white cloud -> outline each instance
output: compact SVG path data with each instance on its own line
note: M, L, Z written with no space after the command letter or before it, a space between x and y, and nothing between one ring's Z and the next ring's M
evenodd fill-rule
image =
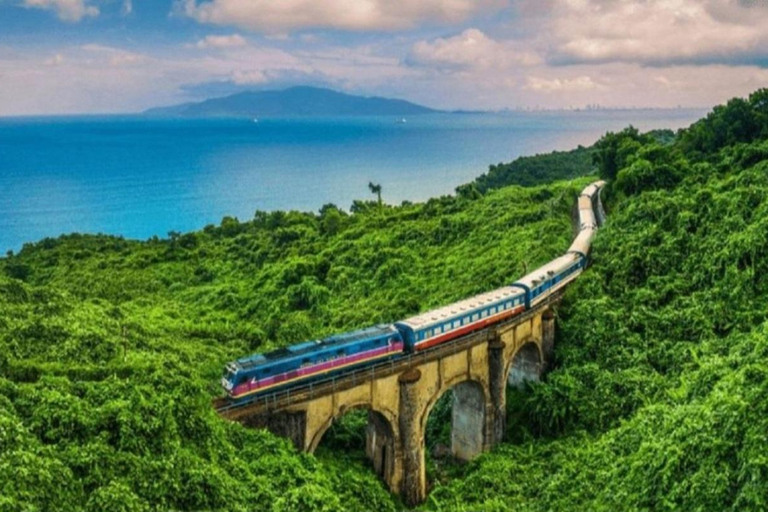
M60 53L57 53L52 57L44 61L44 65L49 66L57 66L63 64L65 60L64 56Z
M196 43L197 47L202 49L209 48L230 48L247 46L248 42L244 37L238 34L233 34L226 36L220 36L210 35L201 40Z
M422 22L435 23L455 23L466 20L480 13L506 6L508 0L292 0L209 0L205 1L191 0L177 0L177 10L202 23L237 26L244 29L262 32L280 32L310 28L329 28L347 30L395 30L411 28Z
M534 24L538 33L545 34L551 48L553 61L561 63L592 62L635 62L658 65L719 62L735 58L743 59L768 50L768 3L737 0L523 0L521 11L525 15L519 24Z
M95 44L88 44L81 46L82 50L91 54L97 54L102 58L98 61L113 67L123 67L143 64L150 60L148 56L113 47Z
M500 42L490 38L481 31L475 28L470 28L455 36L448 38L439 38L433 41L420 41L414 44L408 58L409 63L431 67L446 69L499 68L505 68L514 65L530 66L540 63L540 58L533 52L516 48L514 44L507 42Z
M268 82L268 77L266 73L260 70L235 70L231 76L231 81L237 85L243 85L262 84Z
M528 77L525 88L535 91L547 92L580 91L587 91L604 88L601 84L596 83L590 76L579 76L571 79L561 79L557 78L551 79L547 79L536 77Z
M120 11L122 16L129 16L133 11L133 5L132 0L123 0L122 6L121 7L121 11Z
M34 8L54 11L61 21L76 22L86 17L93 17L98 16L99 10L96 6L88 5L85 0L23 0L23 6L30 8Z

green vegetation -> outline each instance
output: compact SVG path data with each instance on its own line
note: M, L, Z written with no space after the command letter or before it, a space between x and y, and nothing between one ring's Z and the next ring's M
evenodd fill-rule
M596 236L593 266L568 293L560 318L556 369L525 395L510 395L510 443L478 459L456 479L435 491L431 500L442 509L546 511L558 510L707 511L765 510L768 505L768 327L766 320L768 287L768 91L761 91L744 100L733 100L678 135L672 144L630 129L604 137L598 144L596 160L604 177L612 177L609 225Z
M296 453L284 440L219 419L210 406L210 398L218 393L222 363L242 355L324 335L395 319L509 282L527 267L541 264L566 248L571 237L571 207L585 181L544 188L499 190L477 199L444 197L422 204L380 208L377 201L358 201L352 216L329 204L318 215L293 212L256 213L254 220L242 223L230 217L197 233L170 233L168 240L128 241L113 237L72 235L25 246L20 253L0 260L0 468L0 511L202 510L341 510L393 510L396 502L355 452L344 458L327 456L330 449L361 445L353 427L349 436L331 434L317 458Z
M556 151L551 153L532 156L522 156L509 163L501 163L497 165L491 165L488 172L480 176L472 183L458 187L457 192L466 194L469 189L475 189L481 193L511 185L517 185L527 187L536 186L561 180L568 180L592 174L596 170L593 161L594 147L586 148L580 145L577 149L562 152Z
M292 212L259 213L245 224L229 218L200 232L144 242L74 235L32 245L0 261L0 484L0 511L188 510L395 510L401 507L370 472L360 454L362 414L350 414L329 433L315 457L297 453L283 440L218 419L210 407L222 362L247 353L403 316L497 286L562 252L570 241L573 198L592 177L529 188L503 187L515 180L527 184L597 171L611 180L607 194L610 223L595 237L593 266L570 288L560 311L555 370L524 392L508 391L508 442L468 465L429 466L434 489L423 509L481 511L759 511L768 507L768 188L768 90L732 101L684 131L643 134L632 128L608 134L592 148L530 158L497 167L453 196L394 208L371 201L356 201L351 216L329 204L317 215ZM435 412L428 436L438 444L446 439L447 399Z

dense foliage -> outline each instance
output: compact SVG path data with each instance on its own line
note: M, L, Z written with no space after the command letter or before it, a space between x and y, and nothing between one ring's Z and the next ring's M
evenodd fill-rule
M130 241L112 237L75 235L44 240L0 261L0 507L1 511L298 510L378 510L393 510L396 502L356 453L345 459L302 455L267 432L249 430L216 417L209 399L219 393L219 373L225 361L256 351L401 317L498 286L567 248L571 235L571 209L582 182L530 189L509 188L474 199L447 197L395 208L373 202L357 202L352 216L329 204L318 215L293 212L256 213L254 220L242 223L230 218L196 233L171 233L167 240ZM335 434L324 452L360 442L355 432Z
M490 166L488 172L480 176L472 183L458 187L456 192L466 194L473 190L483 193L492 189L496 189L511 185L527 186L536 186L561 180L568 180L591 174L595 169L593 162L594 148L587 148L580 146L572 151L556 151L546 154L519 157L510 163L502 163Z
M495 286L552 257L568 245L573 197L590 178L532 188L498 188L511 182L510 171L493 171L452 196L395 208L369 201L356 201L352 216L329 204L318 215L289 212L262 213L244 224L229 218L200 232L144 242L76 235L39 242L0 262L0 510L125 511L216 509L225 510L394 510L399 507L350 446L360 446L364 415L352 414L331 431L316 457L297 453L279 438L218 419L209 406L221 363L232 357L328 333L393 319ZM508 442L468 465L429 470L434 489L424 509L551 511L755 511L768 509L768 141L768 91L759 91L747 99L731 101L685 131L643 134L632 128L608 134L592 148L517 161L518 170L545 181L560 173L549 166L578 155L568 175L596 170L611 180L607 194L610 223L595 238L592 267L569 289L559 315L555 370L523 392L508 391ZM435 411L429 434L436 444L446 441L449 401Z
M526 395L510 395L510 443L470 465L462 476L435 492L432 498L442 509L548 511L558 510L727 511L765 510L768 505L768 327L766 320L768 294L768 118L765 114L767 91L759 91L746 100L733 100L680 134L671 144L629 129L600 140L596 160L604 176L612 176L609 224L595 238L593 266L567 294L568 301L560 317L556 370Z

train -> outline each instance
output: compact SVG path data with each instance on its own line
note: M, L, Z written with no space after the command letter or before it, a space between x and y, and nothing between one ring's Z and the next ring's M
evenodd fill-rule
M355 371L384 362L391 361L445 344L468 334L509 319L533 308L578 276L586 266L592 239L598 227L596 212L600 203L599 195L606 182L596 181L585 188L578 197L578 233L566 253L531 272L509 285L389 324L383 324L293 345L263 354L259 353L226 363L221 383L228 400L234 404L245 402L274 392L287 390L351 371Z

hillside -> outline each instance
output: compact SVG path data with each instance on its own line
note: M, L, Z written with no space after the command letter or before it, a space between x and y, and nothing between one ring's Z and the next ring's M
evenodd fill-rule
M102 236L70 236L26 246L19 254L0 260L0 460L0 511L207 510L262 511L318 510L395 511L395 501L359 459L317 458L295 453L284 440L219 419L210 406L210 398L218 393L222 363L247 353L398 318L502 284L565 250L571 238L571 207L585 181L542 188L507 188L476 199L444 197L421 204L379 208L375 202L357 202L353 216L329 205L318 214L291 212L260 213L244 224L229 218L200 232L141 242Z
M596 146L601 174L611 180L609 224L598 233L593 248L593 266L568 293L566 307L561 311L557 347L557 369L542 383L510 400L509 444L455 473L452 481L434 491L433 504L454 510L592 511L759 511L768 505L768 321L768 109L768 90L762 90L745 100L734 100L679 134L670 145L631 129L605 136Z
M403 509L360 460L360 419L350 414L325 439L317 457L295 453L284 440L220 420L210 408L222 362L246 353L400 317L504 283L568 247L574 198L590 177L525 188L504 185L519 178L503 169L460 189L458 195L395 207L359 201L350 215L329 204L318 213L258 212L247 223L228 218L201 231L141 242L109 237L73 235L30 245L0 262L0 510L102 511L198 510L271 511L391 511ZM541 161L567 162L567 173L596 172L610 181L605 198L610 219L594 240L593 264L567 292L558 316L555 369L524 392L508 391L508 442L467 465L430 462L431 494L424 511L763 511L768 503L768 218L768 89L715 108L707 118L676 134L642 134L631 128L606 135L591 149L521 160L531 184L562 177L562 168L551 169ZM450 409L435 407L427 435L444 436Z
M198 103L188 103L176 106L155 108L146 111L144 115L170 117L245 117L249 118L270 117L316 117L353 116L405 116L438 112L429 108L403 100L377 97L365 97L346 94L323 88L301 86L281 90L244 92L220 98L209 99Z

